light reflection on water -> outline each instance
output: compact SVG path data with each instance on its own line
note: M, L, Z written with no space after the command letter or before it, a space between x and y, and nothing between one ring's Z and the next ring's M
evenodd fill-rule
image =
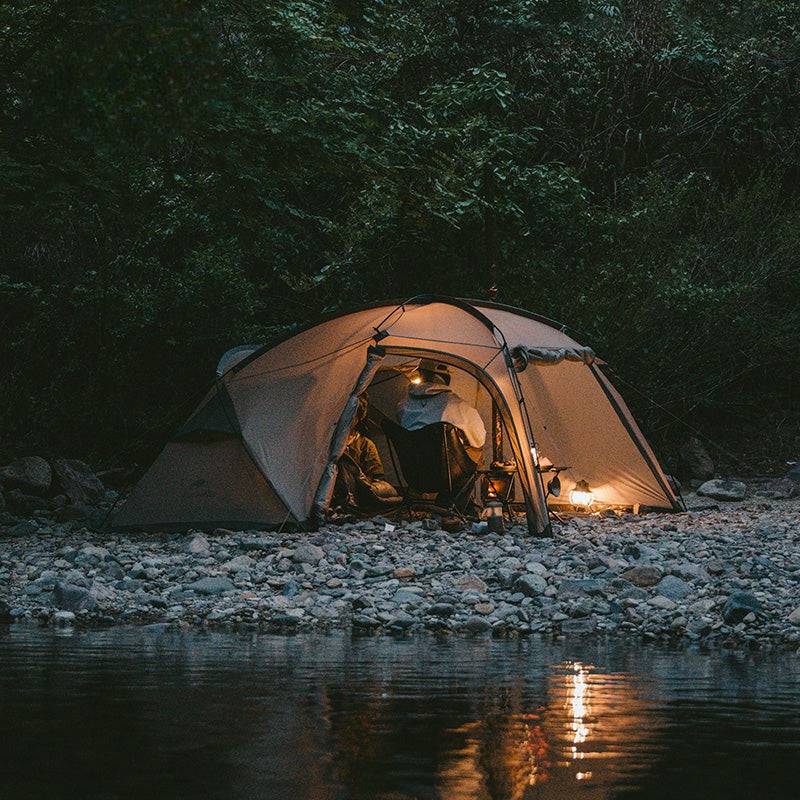
M530 798L691 797L798 797L792 773L800 748L800 670L793 656L761 657L672 652L617 643L413 639L207 635L121 629L59 637L51 632L12 628L0 634L0 741L6 742L0 768L0 797L130 797L297 798L301 800L390 799L490 800ZM758 769L742 771L758 752Z

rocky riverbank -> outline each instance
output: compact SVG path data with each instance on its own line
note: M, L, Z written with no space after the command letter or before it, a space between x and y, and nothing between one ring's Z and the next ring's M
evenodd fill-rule
M79 522L29 523L24 535L5 536L0 544L0 615L11 621L67 626L134 622L283 630L350 628L365 632L412 632L426 630L502 635L623 635L713 646L786 646L796 649L800 644L800 502L751 495L742 502L708 506L707 498L689 497L690 506L705 503L707 508L673 515L576 518L558 525L553 539L533 539L517 526L502 536L443 531L434 518L394 524L379 519L325 528L314 535L220 530L207 534L129 535L91 532Z

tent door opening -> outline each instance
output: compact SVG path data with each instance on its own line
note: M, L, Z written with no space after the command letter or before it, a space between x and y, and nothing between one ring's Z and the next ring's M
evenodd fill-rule
M382 355L380 363L370 365L369 361L354 387L353 398L366 394L372 407L373 401L387 417L396 418L395 409L387 398L397 394L397 385L407 390L409 373L414 372L421 358L432 359L451 367L455 391L471 382L483 412L481 416L486 427L485 458L487 465L496 461L495 452L515 461L518 478L515 483L514 505L522 507L531 533L540 534L545 532L549 524L546 506L542 501L538 515L529 488L540 480L538 475L531 475L522 449L527 446L514 426L508 401L492 378L478 365L448 353L428 349L387 346L379 348ZM353 403L349 401L333 439L338 438L344 425L348 430L353 418L352 409ZM391 464L391 455L380 434L376 434L378 447L385 464ZM400 483L393 467L389 467L390 483ZM334 442L338 447L331 449L331 458L335 456L341 442ZM329 507L330 495L325 495L325 514ZM471 397L461 397L469 401ZM318 498L323 499L319 491Z

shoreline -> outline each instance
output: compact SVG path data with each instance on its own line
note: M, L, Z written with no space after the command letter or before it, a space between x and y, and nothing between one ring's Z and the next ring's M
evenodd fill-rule
M70 628L141 625L279 633L302 632L409 635L422 632L513 637L616 637L683 647L799 650L800 646L800 500L772 500L752 494L743 501L695 511L691 507L710 502L690 495L688 513L614 517L583 517L556 524L553 539L531 538L517 525L501 536L444 532L433 519L385 523L379 519L323 528L312 534L217 530L213 533L138 535L90 532L79 523L42 524L27 536L3 537L0 548L0 610L9 621Z

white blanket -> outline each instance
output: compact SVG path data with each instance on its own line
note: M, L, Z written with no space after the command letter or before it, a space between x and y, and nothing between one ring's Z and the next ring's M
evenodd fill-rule
M483 446L486 436L485 427L478 411L447 387L437 383L424 383L410 386L408 397L398 405L398 423L407 430L414 431L433 423L443 422L451 424L461 430L470 446L478 448Z

